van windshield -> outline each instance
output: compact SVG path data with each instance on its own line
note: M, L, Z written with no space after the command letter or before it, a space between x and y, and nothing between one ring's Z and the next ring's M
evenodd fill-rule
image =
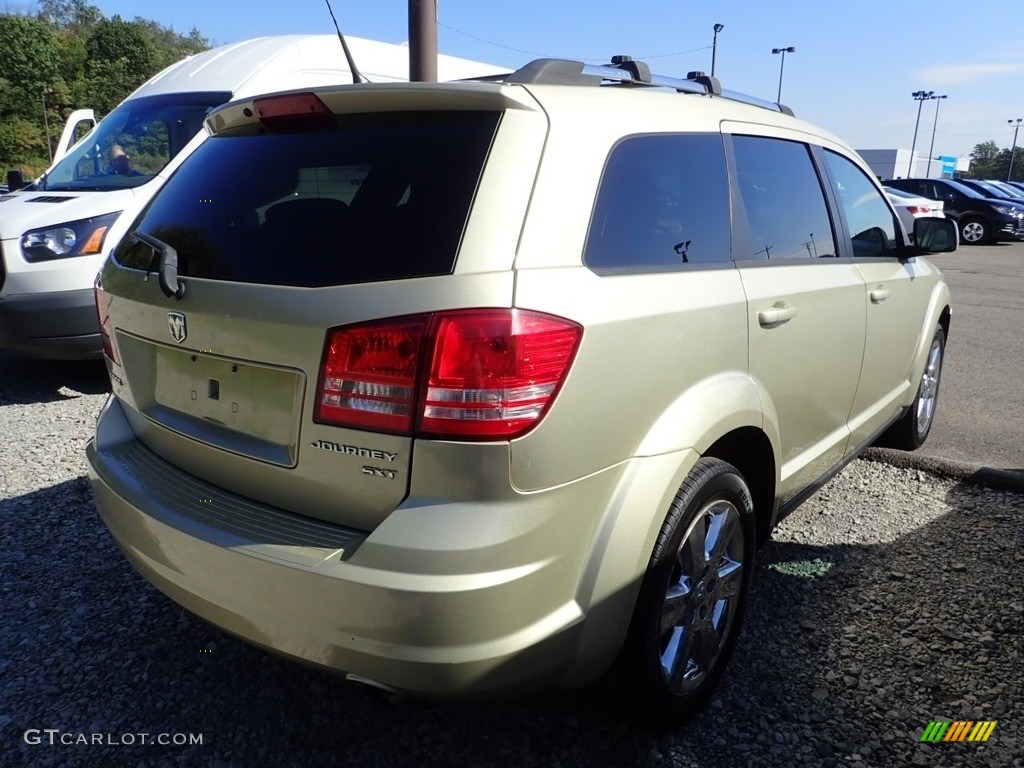
M175 93L129 99L110 113L42 179L39 188L52 191L65 190L83 190L102 191L138 187L153 178L199 132L207 112L231 99L231 92L199 92L195 93Z

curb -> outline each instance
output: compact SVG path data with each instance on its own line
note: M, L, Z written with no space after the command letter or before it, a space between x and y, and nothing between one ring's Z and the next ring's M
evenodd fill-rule
M939 476L992 489L1024 493L1024 470L998 469L978 464L947 459L937 458L888 448L870 447L859 457L865 460L889 464L896 467L921 470Z

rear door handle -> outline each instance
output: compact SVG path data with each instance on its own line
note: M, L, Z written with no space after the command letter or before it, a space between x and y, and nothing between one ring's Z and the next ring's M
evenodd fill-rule
M880 304L887 300L891 294L891 290L882 288L878 288L869 291L869 295L870 301L874 304Z
M777 327L789 321L797 315L797 308L788 305L784 302L778 302L769 308L758 311L758 321L761 326L768 328Z

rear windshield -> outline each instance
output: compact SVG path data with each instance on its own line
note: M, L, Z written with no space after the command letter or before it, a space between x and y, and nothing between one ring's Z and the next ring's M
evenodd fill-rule
M230 99L230 92L200 92L196 93L175 93L130 99L124 102L102 120L93 131L43 177L37 189L51 191L89 190L100 191L137 187L151 180L200 130L206 115L214 108Z
M476 187L501 113L448 111L341 116L336 129L312 132L222 136L212 137L186 160L141 215L134 228L174 247L179 255L179 275L253 283L316 287L451 273ZM124 266L148 269L154 256L150 248L126 236L115 250L114 258Z

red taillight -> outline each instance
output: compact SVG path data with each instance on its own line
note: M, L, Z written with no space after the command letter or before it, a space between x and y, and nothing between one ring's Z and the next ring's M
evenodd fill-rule
M523 433L539 421L561 383L574 355L582 330L578 325L559 318L527 311L483 309L448 313L436 316L432 327L433 354L417 432L429 436L444 437L511 438Z
M907 206L907 210L913 215L926 215L930 214L931 210L929 207L921 206Z
M266 97L254 100L253 105L261 123L272 131L279 133L312 131L331 129L335 124L334 113L313 93L305 92Z
M416 379L422 340L426 331L429 317L424 315L337 329L329 333L321 374L315 418L321 422L385 432L409 433L412 429L416 391Z
M112 298L103 290L100 279L98 275L94 285L94 290L101 338L104 354L115 363L120 365L121 361L113 343L113 325L109 315L109 306Z
M317 422L426 437L476 440L509 439L522 435L540 421L565 378L583 333L580 325L549 315L516 309L472 309L409 317L330 331L322 369L316 413Z

